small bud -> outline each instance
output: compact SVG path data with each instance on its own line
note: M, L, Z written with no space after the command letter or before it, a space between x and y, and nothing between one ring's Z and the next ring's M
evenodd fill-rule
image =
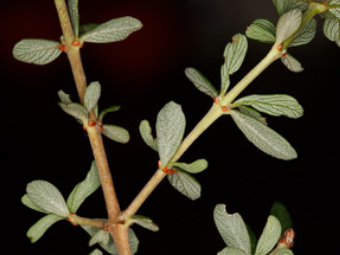
M162 171L165 173L168 173L168 169L169 170L166 166Z
M171 170L167 170L169 171L166 173L170 175L175 174L179 172L178 170L174 170L170 169Z
M225 112L229 110L230 109L232 108L229 106L222 106L221 108L223 112Z
M103 132L103 128L102 125L100 125L98 126L101 132Z
M88 122L88 126L92 127L96 125L97 124L93 121L89 120Z
M282 43L278 45L277 48L279 51L282 49L283 44Z
M58 48L63 51L67 50L66 49L66 46L61 44L57 46L59 47Z
M72 42L72 45L75 46L79 46L80 45L79 41L76 40Z
M214 98L214 103L217 104L219 103L219 100L217 96Z

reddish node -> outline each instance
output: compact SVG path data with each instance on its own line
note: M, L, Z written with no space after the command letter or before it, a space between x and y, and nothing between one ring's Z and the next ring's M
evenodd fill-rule
M282 43L276 47L278 48L276 49L281 50L283 45L283 44Z
M327 5L327 1L325 1L320 4Z
M166 166L162 171L165 173L168 173L168 169L169 170Z
M126 222L127 221L123 220L117 223L120 224L124 225Z
M92 127L96 125L96 122L92 121L88 121L88 126Z
M281 57L285 57L287 54L287 52L286 52L282 54Z
M57 46L59 47L58 48L63 51L67 50L66 49L66 46L61 44Z
M107 226L103 227L102 226L102 230L107 231L109 231L109 227Z
M158 167L162 166L161 165L161 161L159 159L158 163Z
M230 109L232 108L229 106L222 106L221 108L223 112L225 112L229 110Z
M214 103L217 104L219 103L219 100L217 96L214 98Z
M233 38L232 43L236 43L238 40L239 39L234 39Z
M83 125L83 130L86 130L87 129L85 125Z
M83 42L80 46L80 48L83 48L84 44Z
M66 218L66 220L70 222L73 226L77 226L78 224L74 222L71 218Z
M175 174L179 172L178 170L173 170L171 169L166 173L170 175Z
M288 247L286 248L291 248L293 246L294 242L295 233L293 229L291 228L287 229L284 233L283 238L279 241L282 243L286 245Z
M99 128L101 132L103 132L103 128L102 125L99 125Z
M80 45L79 41L76 40L72 42L72 45L75 46L79 46Z

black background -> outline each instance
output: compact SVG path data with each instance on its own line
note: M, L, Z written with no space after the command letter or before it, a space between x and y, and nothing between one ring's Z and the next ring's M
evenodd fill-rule
M155 233L133 226L140 241L139 254L215 254L225 246L214 225L212 214L214 205L224 203L230 213L239 212L257 235L261 234L272 204L277 200L282 201L290 211L296 233L295 254L336 254L338 250L338 151L338 116L337 103L339 91L339 48L323 36L321 22L318 18L318 34L309 45L290 49L290 53L300 60L306 71L298 74L291 73L278 61L271 66L241 94L289 94L297 98L305 110L304 116L298 120L271 117L267 119L270 126L290 141L300 155L298 159L286 162L267 156L250 144L229 118L221 118L208 129L182 157L182 161L190 162L198 158L206 158L210 164L208 170L195 176L202 185L202 197L193 203L173 189L165 179L137 213L149 216L160 226L160 231ZM121 208L125 208L157 169L157 154L143 143L138 131L140 121L147 118L154 127L157 112L169 101L173 100L182 105L187 121L186 134L190 131L209 109L212 103L211 99L198 91L184 75L184 68L191 66L198 68L218 89L220 82L220 67L223 62L222 54L225 46L234 34L241 32L256 18L266 18L276 22L275 9L271 1L171 0L156 1L152 0L106 0L80 1L80 23L100 23L116 17L130 15L142 21L144 27L124 41L110 44L85 44L82 55L88 82L99 80L102 86L101 109L118 104L122 106L120 111L104 117L106 122L122 126L130 130L131 140L126 146L104 139ZM53 1L40 0L22 1L17 0L1 3L1 90L3 151L2 156L1 197L2 231L6 237L2 238L6 254L87 254L94 249L87 246L89 237L82 229L73 227L66 221L55 224L36 244L30 244L25 231L42 216L19 203L28 182L38 179L46 180L56 185L66 197L77 183L84 179L93 158L86 135L79 124L59 109L57 91L62 89L77 99L73 78L65 54L46 66L29 65L13 59L11 52L15 43L24 38L42 38L57 40L61 33ZM231 77L232 86L269 52L270 46L249 40L249 50L242 68ZM78 212L80 216L107 217L100 189L84 203Z

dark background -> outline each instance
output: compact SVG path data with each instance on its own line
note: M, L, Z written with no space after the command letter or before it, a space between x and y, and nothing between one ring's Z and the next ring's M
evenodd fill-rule
M300 155L298 159L286 162L267 156L250 144L229 118L221 118L206 131L182 157L182 161L190 162L198 158L206 158L210 164L208 170L195 176L202 185L202 198L192 202L173 189L165 179L137 213L149 216L161 227L158 233L149 232L137 226L133 227L140 240L139 254L215 254L225 246L214 225L212 214L215 204L225 203L230 213L239 212L257 235L261 234L272 204L277 200L282 201L290 211L296 233L295 254L336 254L338 250L338 166L337 103L339 91L339 48L323 36L321 22L318 22L318 34L308 46L293 48L289 52L301 61L306 70L298 74L291 73L278 61L268 68L242 95L283 93L293 95L305 109L305 115L299 120L271 117L267 119L271 127L290 141ZM138 127L141 120L148 119L153 127L158 112L168 101L173 100L182 105L187 121L187 134L209 109L212 103L211 99L198 91L184 75L184 68L191 66L198 68L218 89L220 82L220 67L223 62L222 54L225 46L234 34L241 32L256 18L266 18L276 22L276 14L272 1L168 0L159 1L151 0L106 0L80 1L80 23L100 23L116 17L130 15L142 21L144 27L124 41L111 44L86 44L81 52L88 81L100 81L103 93L100 102L101 109L118 104L122 106L120 111L104 117L106 122L122 126L130 130L131 140L126 146L104 139L121 208L125 208L156 170L158 157L156 153L145 145L139 135ZM86 135L79 124L59 109L57 91L62 89L77 99L73 78L65 54L46 66L30 65L14 60L11 53L14 44L24 38L42 38L58 40L61 32L53 1L39 0L29 1L18 0L1 3L1 88L3 152L2 157L2 229L6 254L87 254L94 249L87 246L89 236L78 227L73 227L66 221L56 223L36 244L31 244L25 233L42 215L27 208L20 203L21 196L25 194L26 183L41 178L55 184L66 198L77 183L84 179L93 158ZM249 40L249 49L242 69L231 77L232 86L265 56L271 46ZM78 212L80 216L107 217L100 189L84 203Z

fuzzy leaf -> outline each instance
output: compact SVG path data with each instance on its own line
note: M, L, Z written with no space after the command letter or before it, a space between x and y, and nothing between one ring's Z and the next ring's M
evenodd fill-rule
M257 95L255 94L238 99L233 105L234 106L245 105L250 106L261 112L274 116L284 115L291 118L300 118L303 114L303 109L296 99L288 95L281 94L271 95Z
M281 233L281 227L280 223L277 218L272 215L268 217L268 220L266 225L257 244L255 255L265 255L269 253L271 251L278 241L280 237Z
M296 151L293 148L286 140L277 133L268 127L258 122L258 121L247 115L235 110L231 111L231 115L237 125L247 138L251 142L259 149L268 154L272 156L280 159L287 160L293 159L297 157Z
M176 152L182 140L184 134L186 122L184 114L182 111L181 106L171 101L164 106L158 114L156 124L156 131L160 161L164 166L167 165Z
M86 89L84 97L84 105L85 107L88 111L89 112L94 108L98 101L100 97L101 93L101 86L99 82L97 81L95 82L91 82L89 86Z
M121 127L113 125L103 125L103 130L102 134L107 137L114 141L125 144L126 143L128 142L130 138L129 134L127 130Z
M293 251L290 249L284 248L279 249L276 253L275 251L275 255L294 255Z
M280 202L275 202L272 207L271 210L270 214L276 217L279 221L281 225L282 229L282 233L283 235L284 231L290 228L292 228L292 221L289 213L284 205Z
M222 204L217 204L214 210L214 220L218 230L221 236L228 247L232 248L236 248L242 250L246 255L250 255L250 241L248 233L247 228L242 218L238 213L232 214L228 214L226 210L226 205Z
M301 23L302 17L302 13L299 9L294 9L282 15L279 20L277 24L276 31L276 42L278 43L282 43L299 29Z
M78 4L78 0L68 0L68 9L72 25L74 33L76 37L77 38L79 34L79 21Z
M336 18L326 18L324 22L323 29L323 31L326 37L330 40L334 42L340 47L340 30L339 26L340 20Z
M70 95L65 93L64 91L60 90L58 92L58 96L62 103L67 105L72 103L71 98L70 100Z
M246 255L242 250L237 248L231 247L227 247L225 248L221 251L216 254L218 255Z
M91 165L91 168L84 181L81 182L77 184L70 194L67 200L67 204L69 208L69 209L72 213L76 213L76 212L85 199L98 189L101 185L95 161L93 161Z
M143 140L148 146L156 151L158 151L158 144L157 139L154 139L152 135L152 129L148 121L147 120L143 120L140 124L139 128L141 136Z
M201 195L201 186L197 181L197 180L187 173L186 172L179 169L174 169L179 171L178 172L170 175L168 175L168 179L171 185L181 193L187 197L192 200L194 200L198 199Z
M87 121L88 117L88 113L86 109L81 105L77 103L66 104L62 103L58 103L59 105L62 109L63 110L70 115L78 119L82 120L83 123Z
M330 11L339 21L340 19L340 7L336 8L333 8L329 9L329 13ZM329 0L327 3L327 5L340 5L340 0Z
M21 202L26 206L31 209L42 213L48 214L50 213L36 205L29 197L26 193L21 199Z
M225 93L227 91L229 84L229 75L234 73L239 70L244 60L248 48L247 37L241 34L237 34L232 37L232 42L227 44L226 49L225 47L224 54L225 62L223 66L222 67L221 75L222 79L221 89L221 93Z
M142 227L155 232L159 230L159 227L154 223L153 222L150 218L143 216L137 215L135 215L130 218L131 221L141 226Z
M247 229L249 236L251 248L251 254L254 254L256 249L257 241L257 239L254 233L251 228L247 225Z
M115 42L123 40L132 33L138 30L142 27L142 23L137 19L130 17L122 17L120 18L116 18L102 24L98 25L84 33L81 37L81 41L96 43L104 43Z
M289 11L294 9L298 9L302 11L302 12L306 10L308 7L308 3L300 2L302 1L290 0L273 0L275 6L277 11L278 16L281 17L281 15Z
M197 70L193 68L186 68L185 70L185 74L190 81L195 85L197 89L206 94L214 99L218 94L218 93L211 83Z
M266 121L266 118L262 117L260 113L252 108L242 105L237 107L241 112L255 119L264 125L268 125Z
M257 19L248 27L245 33L247 37L261 42L268 43L274 43L275 41L275 30L276 28L274 24L268 20L264 19Z
M89 255L102 255L103 253L98 249L96 249L92 251Z
M39 181L34 181L28 184L26 190L28 196L36 205L50 213L64 217L68 216L70 212L61 193L55 186L48 182L37 180Z
M313 18L301 29L292 42L292 43L289 44L289 47L294 47L303 45L307 44L314 38L316 31L316 20Z
M208 166L208 162L204 159L200 159L188 164L180 162L171 163L171 165L178 167L190 173L198 173L204 171Z
M27 233L27 236L31 241L33 243L40 239L44 234L47 230L49 228L55 223L63 219L64 218L56 215L51 214L43 217L30 228Z
M118 105L114 106L104 109L100 114L98 118L100 120L102 120L105 115L110 112L115 112L119 110L121 108L119 107L121 106Z
M36 64L41 65L47 64L51 62L57 58L62 52L58 47L60 43L53 41L42 39L23 39L16 44L13 49L13 54L14 58L23 62Z
M291 71L297 73L303 71L303 67L302 67L300 62L289 54L288 54L283 57L281 57L281 60L284 65Z
M101 229L100 229L92 236L89 242L89 246L92 246L97 243L104 245L102 246L107 246L109 242L110 238L110 233Z

